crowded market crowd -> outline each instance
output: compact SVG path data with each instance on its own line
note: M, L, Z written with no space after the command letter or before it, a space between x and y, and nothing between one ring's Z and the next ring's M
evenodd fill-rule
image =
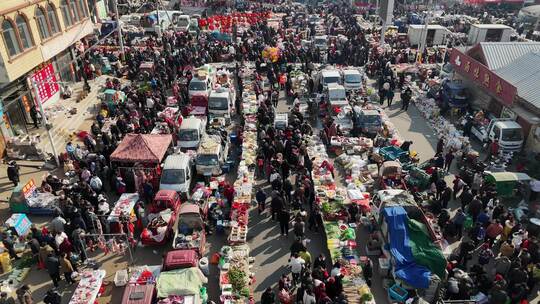
M321 64L362 67L373 80L376 102L372 106L366 94L356 100L359 106L383 108L399 102L405 112L419 98L411 90L411 80L396 71L395 65L417 62L417 52L390 39L384 49L369 39L379 39L377 29L360 27L351 9L345 5L333 4L318 8L309 8L309 14L324 13L327 34L334 35L339 31L346 39L332 43L324 53L316 47L300 48L299 39L316 36L316 27L283 4L267 8L254 3L250 9L257 14L250 26L241 32L232 31L232 41L215 41L206 33L194 34L166 30L161 37L150 37L142 47L127 45L124 64L115 64L104 88L125 92L125 102L112 105L103 104L89 131L79 133L79 141L69 142L61 156L66 171L75 172L78 182L65 184L58 176L48 175L38 189L58 196L58 204L53 211L53 219L43 228L32 227L28 245L40 268L47 271L55 288L63 280L72 285L78 278L72 274L91 264L87 252L97 250L124 250L135 247L146 222L145 210L159 189L159 171L145 171L130 186L121 169L111 163L111 155L128 133L149 134L158 125L165 125L175 144L180 122L162 115L174 96L173 105L188 113L190 105L188 87L197 67L214 63L229 63L237 88L236 100L238 131L247 124L240 107L245 92L243 69L253 63L254 81L249 83L256 96L256 161L249 169L255 171L256 178L270 187L257 186L255 192L258 213L272 218L290 249L289 269L274 286L266 286L259 301L264 304L277 303L347 303L352 301L344 289L345 261L326 254L312 257L307 247L310 235L324 232L327 219L317 188L314 172L325 171L335 180L345 179L341 169L334 168L334 161L317 161L315 155L310 155L309 148L317 137L330 154L333 138L351 135L336 120L328 100L320 94L308 107L309 116L300 108L300 97L293 87L292 73L300 69L306 76L307 94L312 95L323 91L322 83L317 83L314 76ZM449 186L444 177L453 171L453 162L464 162L470 151L453 145L448 138L441 138L431 161L428 186L422 194L412 191L418 205L433 216L445 243L461 242L456 250L448 255L440 295L443 299L468 300L482 293L490 303L526 303L540 278L540 248L537 238L529 234L523 221L499 199L497 191L485 181L479 159L468 179L456 174ZM137 192L141 198L134 208L137 221L121 221L120 233L127 234L127 242L113 235L107 220L114 206L112 198L128 192ZM382 229L368 207L353 203L340 208L340 222L358 228L357 233L375 235ZM382 168L381 156L373 149L396 145L414 160L414 142L402 139L385 123L375 136L366 162ZM86 79L90 80L99 76L93 63L98 56L116 56L116 50L103 47L86 53L82 63ZM360 263L363 282L370 286L384 284L373 281L374 263L368 258ZM279 102L290 105L288 127L281 129L274 125ZM448 52L426 52L421 57L425 64L448 62ZM236 189L226 180L219 186L224 189L225 207L232 208ZM16 296L22 304L35 303L28 286L17 288ZM18 259L13 239L6 234L1 239L11 258ZM20 179L16 163L10 163L8 178L16 185ZM269 60L262 55L267 48L280 48L277 60ZM59 294L54 289L46 295L45 303L60 303ZM269 26L267 19L278 13L283 16L279 27ZM533 201L537 192L518 189L519 194ZM144 75L139 67L148 62L153 64L153 72ZM489 149L489 159L498 157L499 149L496 142ZM435 68L429 72L422 80L438 76ZM409 290L409 297L419 302L420 296ZM108 132L102 131L107 121L112 119ZM214 218L211 226L218 225Z

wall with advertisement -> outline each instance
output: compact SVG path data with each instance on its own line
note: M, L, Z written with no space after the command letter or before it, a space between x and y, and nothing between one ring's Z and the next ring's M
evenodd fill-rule
M45 65L40 69L34 73L29 77L29 87L32 88L31 82L35 82L38 90L39 98L42 104L48 103L50 104L55 102L59 99L60 91L60 87L57 80L54 67L51 63ZM36 103L37 105L37 100L34 100Z
M477 86L481 88L504 105L508 106L512 106L517 93L516 87L507 81L503 79L490 70L484 65L468 55L454 48L451 52L450 57L450 62L458 74L474 82Z

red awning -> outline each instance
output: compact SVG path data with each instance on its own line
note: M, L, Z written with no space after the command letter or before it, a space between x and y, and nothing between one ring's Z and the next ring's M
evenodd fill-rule
M137 162L144 163L160 163L172 141L172 135L150 134L127 134L126 136L111 155L111 161L137 163Z

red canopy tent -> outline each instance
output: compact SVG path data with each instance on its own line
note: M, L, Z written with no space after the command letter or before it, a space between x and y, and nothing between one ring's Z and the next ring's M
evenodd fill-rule
M172 142L172 135L166 134L127 134L122 141L111 155L110 161L132 163L155 163L159 164L162 160Z

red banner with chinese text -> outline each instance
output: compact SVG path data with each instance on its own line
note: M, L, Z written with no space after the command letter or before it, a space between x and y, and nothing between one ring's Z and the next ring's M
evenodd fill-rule
M459 74L464 76L476 83L480 87L484 88L486 91L499 100L506 106L511 106L517 93L516 87L507 81L503 79L490 70L484 65L471 57L455 49L452 49L450 57L450 62L454 68Z
M31 81L35 81L37 87L40 100L42 104L43 104L58 92L60 88L57 82L53 65L50 63L40 70L33 74L30 78Z

